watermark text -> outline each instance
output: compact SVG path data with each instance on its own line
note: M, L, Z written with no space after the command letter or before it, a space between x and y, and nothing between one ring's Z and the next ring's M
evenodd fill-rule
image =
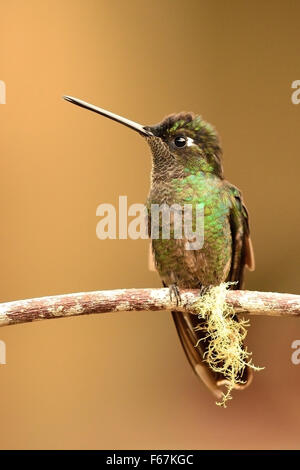
M4 341L2 340L0 340L0 365L5 365L6 363L6 345Z
M6 104L6 85L4 81L0 80L0 104Z
M296 90L292 93L291 98L292 103L296 105L300 103L300 80L296 80L292 82L291 88L294 89Z
M118 210L111 204L100 204L96 210L96 216L101 217L96 227L96 235L100 240L111 239L146 239L150 237L152 240L159 239L166 240L175 239L183 239L185 243L185 250L198 250L202 248L204 244L204 204L175 204L169 205L165 203L161 204L151 204L148 208L143 204L133 204L128 207L127 200L127 196L119 196L119 205ZM133 217L129 222L128 217Z
M291 348L295 350L292 354L291 356L291 360L294 365L299 365L300 363L300 340L294 340L291 345Z

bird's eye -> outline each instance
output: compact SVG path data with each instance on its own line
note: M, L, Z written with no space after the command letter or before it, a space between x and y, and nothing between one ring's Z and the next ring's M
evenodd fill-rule
M187 139L185 137L181 136L177 136L176 138L175 136L174 142L175 146L181 148L185 146L187 142Z

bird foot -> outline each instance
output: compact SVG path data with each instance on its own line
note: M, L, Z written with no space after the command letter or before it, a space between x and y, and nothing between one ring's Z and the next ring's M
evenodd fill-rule
M170 301L172 301L174 296L176 300L176 305L178 306L181 302L181 297L179 289L176 284L171 284L169 287L169 291Z
M201 297L207 294L210 290L212 286L203 286L203 284L200 288L199 296Z

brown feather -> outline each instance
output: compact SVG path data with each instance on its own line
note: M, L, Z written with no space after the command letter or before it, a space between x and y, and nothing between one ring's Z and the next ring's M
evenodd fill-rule
M250 271L254 271L255 269L255 260L253 247L252 242L250 236L246 236L245 239L245 264Z

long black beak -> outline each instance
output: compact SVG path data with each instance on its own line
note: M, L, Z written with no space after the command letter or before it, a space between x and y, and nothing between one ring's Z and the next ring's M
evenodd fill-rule
M135 122L108 111L76 98L69 96L63 96L64 99L70 102L83 108L87 109L104 116L115 121L124 125L138 132L145 137L153 136L153 133L144 126Z

